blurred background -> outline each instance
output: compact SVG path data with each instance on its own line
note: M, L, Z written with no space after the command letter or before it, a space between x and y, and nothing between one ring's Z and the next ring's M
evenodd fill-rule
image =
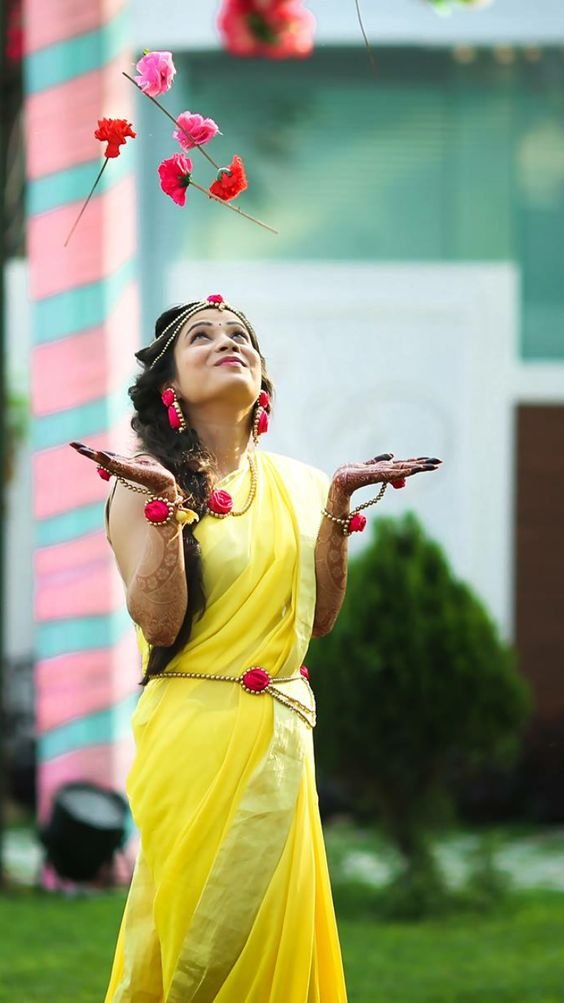
M350 594L334 634L312 644L308 657L320 718L315 734L321 807L352 1001L564 1001L562 958L564 858L564 12L561 1L363 0L362 15L371 50L366 48L354 0L296 0L281 6L296 29L279 41L269 0L167 0L5 0L2 11L2 364L3 409L2 840L6 895L18 913L0 970L0 989L27 999L100 1000L137 840L119 802L133 751L129 720L139 692L139 658L119 576L102 527L107 487L66 444L73 438L120 452L133 449L127 388L136 372L133 352L152 338L155 317L169 305L220 292L252 318L277 389L268 447L333 473L339 464L390 450L397 456L436 455L445 461L439 473L387 494L363 534L351 539ZM177 72L172 90L159 99L173 117L187 109L215 119L221 131L209 150L220 164L242 155L250 185L235 204L280 231L275 236L189 188L186 207L175 206L158 187L157 166L177 150L171 121L123 76L147 50L172 50ZM65 823L85 824L76 836L88 859L88 837L113 832L116 843L80 877L40 845L66 783L84 785ZM27 920L39 907L58 933L58 992L37 996L37 975L16 959L28 935ZM129 118L137 133L107 169L67 248L63 244L103 161L94 129L102 116ZM193 178L206 189L214 178L210 166L195 150ZM100 982L78 991L85 948ZM80 894L81 922L70 936L66 897Z

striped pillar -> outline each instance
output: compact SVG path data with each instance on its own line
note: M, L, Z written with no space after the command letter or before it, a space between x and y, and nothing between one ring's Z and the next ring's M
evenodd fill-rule
M95 198L91 202L66 249L63 242L99 169L103 147L92 135L101 116L133 119L133 88L121 75L121 69L131 69L132 55L127 49L127 0L25 0L26 60L25 64L29 282L33 313L31 361L35 540L34 545L34 597L37 723L39 740L39 817L44 820L57 786L70 780L87 779L121 790L132 753L128 721L138 693L139 664L134 633L126 611L123 586L103 530L103 506L109 486L96 475L95 467L67 445L72 438L117 451L132 450L127 388L136 368L132 353L139 347L139 306L136 259L135 140L129 140L120 157L108 164Z

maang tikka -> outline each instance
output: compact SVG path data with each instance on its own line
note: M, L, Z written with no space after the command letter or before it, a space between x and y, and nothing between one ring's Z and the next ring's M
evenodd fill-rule
M162 402L167 408L170 427L180 432L185 430L188 427L186 422L176 395L175 389L171 387L167 387L161 395Z

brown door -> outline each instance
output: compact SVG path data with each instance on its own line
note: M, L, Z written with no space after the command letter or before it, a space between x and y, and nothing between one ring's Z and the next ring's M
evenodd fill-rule
M521 405L517 411L516 586L516 637L521 670L532 686L535 719L538 724L564 718L564 405Z

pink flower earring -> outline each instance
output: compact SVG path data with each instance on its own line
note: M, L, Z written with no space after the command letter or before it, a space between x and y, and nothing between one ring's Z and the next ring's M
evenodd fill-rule
M177 399L175 388L167 387L161 395L162 402L167 408L170 427L180 432L186 429L187 425L179 403Z
M258 444L259 436L266 433L269 427L269 420L268 413L270 409L270 396L266 391L262 390L261 391L255 405L256 409L253 421L253 440L256 447Z

